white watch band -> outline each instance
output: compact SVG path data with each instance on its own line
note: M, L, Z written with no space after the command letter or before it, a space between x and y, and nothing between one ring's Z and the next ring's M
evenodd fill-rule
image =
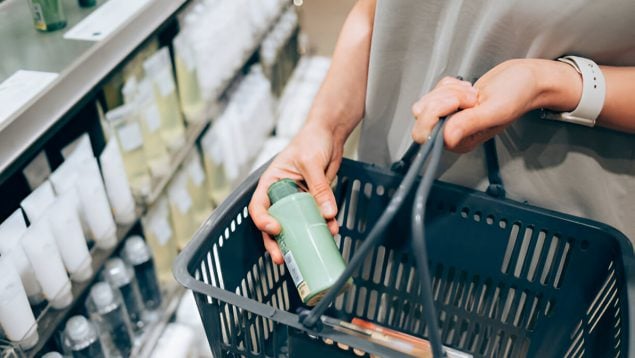
M584 58L576 56L565 56L557 60L569 64L582 76L583 88L580 100L576 108L571 112L560 113L546 112L543 114L543 118L568 122L586 126L593 127L603 107L604 103L606 90L605 81L602 71L594 61Z

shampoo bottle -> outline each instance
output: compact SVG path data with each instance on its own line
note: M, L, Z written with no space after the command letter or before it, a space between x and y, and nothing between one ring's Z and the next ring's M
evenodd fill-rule
M64 331L64 345L67 351L70 351L70 355L74 358L104 358L105 354L99 338L97 330L94 324L83 316L78 315L70 318L67 322Z

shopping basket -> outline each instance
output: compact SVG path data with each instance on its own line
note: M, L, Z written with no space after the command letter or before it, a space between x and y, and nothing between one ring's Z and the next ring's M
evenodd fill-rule
M421 302L421 295L432 294L443 344L478 357L633 357L634 333L630 325L635 321L628 302L635 300L633 248L625 236L607 225L497 197L437 180L432 186L426 206L425 229L432 284L432 292L422 292L409 241L413 195L403 205L386 231L382 243L373 249L353 276L354 286L335 300L326 315L348 321L356 317L417 336L426 337L428 332ZM247 207L264 167L248 178L218 207L175 261L174 270L177 280L194 293L210 346L215 357L346 357L360 355L395 356L399 353L356 336L346 334L325 325L308 329L301 322L298 312L304 308L285 266L273 264L263 245L260 233L249 216ZM337 244L345 260L349 261L383 212L403 179L402 175L392 170L344 158L337 176L334 192L339 207Z

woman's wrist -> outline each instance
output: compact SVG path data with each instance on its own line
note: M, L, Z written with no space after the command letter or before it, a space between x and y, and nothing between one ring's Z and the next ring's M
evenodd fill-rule
M534 102L531 109L537 109L541 108L559 112L569 112L574 110L577 106L580 100L582 93L582 77L571 65L559 61L536 59L527 59L527 64L534 73L536 88L536 94Z

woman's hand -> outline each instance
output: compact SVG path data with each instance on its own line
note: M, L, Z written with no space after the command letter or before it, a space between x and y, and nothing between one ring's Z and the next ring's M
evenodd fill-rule
M559 111L570 111L576 107L581 95L582 87L581 77L570 65L556 61L532 59L508 60L495 67L483 76L472 87L468 82L448 77L441 80L435 88L413 105L412 111L416 121L412 134L414 141L421 143L425 142L433 127L440 118L458 112L448 119L444 131L444 138L447 149L458 152L468 152L500 132L515 120L528 111L539 108L548 108Z
M271 237L280 233L281 229L279 223L267 213L270 203L267 193L269 186L279 179L288 178L300 181L305 181L311 194L312 194L328 224L331 233L336 234L338 230L338 225L334 219L337 213L337 205L330 185L336 175L342 160L343 150L343 145L330 130L318 124L317 123L305 125L288 147L278 154L261 177L249 206L250 215L256 225L262 232L265 247L276 264L283 264L283 257L276 241Z

